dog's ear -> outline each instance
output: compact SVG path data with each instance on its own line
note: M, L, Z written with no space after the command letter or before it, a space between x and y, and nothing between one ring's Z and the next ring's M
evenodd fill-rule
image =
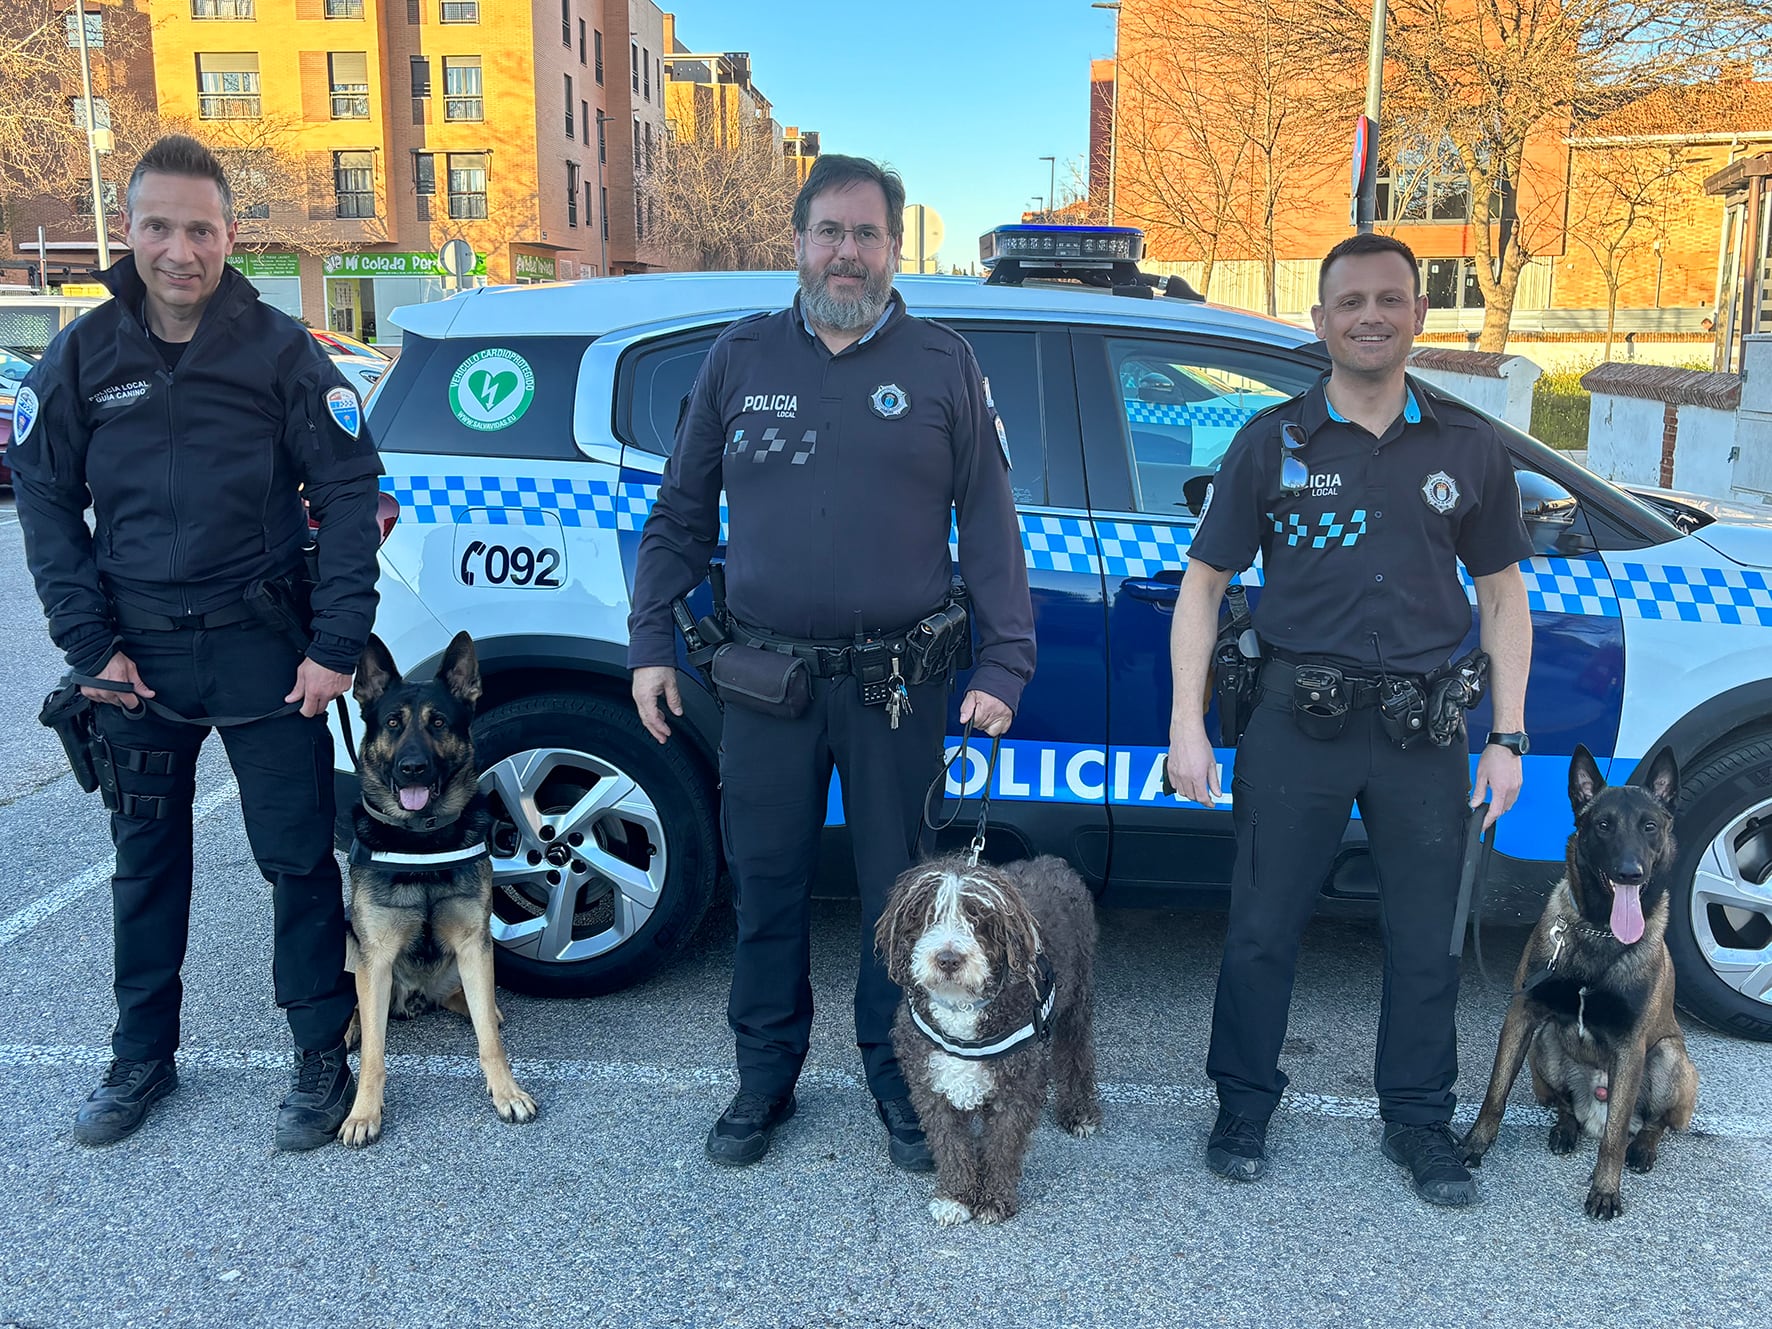
M1004 922L1007 967L1026 978L1030 984L1037 986L1037 960L1040 950L1040 943L1037 922L1021 894L1011 886L1005 894Z
M446 651L437 676L451 696L470 707L476 705L483 691L473 640L468 632L462 631L456 634Z
M403 681L389 651L382 641L372 633L359 660L353 685L353 694L360 706L366 707L373 704L391 688Z
M1676 810L1679 788L1679 773L1677 763L1671 747L1663 747L1651 762L1643 787L1661 803L1670 813Z
M908 916L912 913L914 890L914 869L902 876L892 891L875 927L875 950L884 962L888 977L902 988L910 983L909 961L919 924Z
M1606 785L1595 760L1585 745L1577 744L1571 760L1569 772L1569 798L1574 811L1578 817Z

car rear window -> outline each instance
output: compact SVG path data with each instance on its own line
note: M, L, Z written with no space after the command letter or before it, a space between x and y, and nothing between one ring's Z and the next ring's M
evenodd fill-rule
M486 455L564 460L580 458L573 434L573 411L580 366L589 339L582 337L511 337L495 341L477 338L426 339L407 334L399 356L374 395L369 424L383 451L451 455Z

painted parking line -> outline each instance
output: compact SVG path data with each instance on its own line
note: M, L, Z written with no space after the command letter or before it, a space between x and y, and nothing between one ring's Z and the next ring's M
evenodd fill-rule
M522 1083L593 1084L660 1091L706 1088L728 1094L735 1083L730 1066L681 1067L620 1061L515 1058L512 1062L513 1075ZM1209 1114L1219 1106L1213 1090L1192 1085L1108 1081L1098 1086L1105 1107L1124 1109L1187 1109ZM0 1068L104 1068L113 1055L105 1046L0 1044ZM292 1058L289 1050L189 1047L177 1052L180 1068L238 1072L287 1072ZM1286 1092L1279 1111L1306 1118L1378 1121L1378 1098ZM390 1055L386 1058L390 1077L421 1076L468 1080L484 1078L477 1058L466 1055ZM1707 1113L1700 1109L1693 1122L1693 1134L1744 1141L1772 1140L1772 1117L1727 1113ZM832 1069L810 1068L801 1074L799 1087L864 1094L864 1086L856 1076ZM1554 1114L1536 1105L1510 1104L1504 1125L1510 1129L1547 1127L1555 1121ZM1474 1117L1475 1101L1460 1118Z
M115 869L115 859L112 855L84 870L0 921L0 948L8 946L87 893L109 883ZM231 778L196 801L193 811L193 824L199 822L224 805L235 801L238 792L236 782Z

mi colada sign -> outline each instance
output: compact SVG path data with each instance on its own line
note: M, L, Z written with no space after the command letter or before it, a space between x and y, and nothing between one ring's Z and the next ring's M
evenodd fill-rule
M415 277L443 276L443 270L435 254L418 252L400 253L373 253L329 254L322 261L324 276L337 278L410 276ZM476 254L474 273L482 276L485 271L485 255Z

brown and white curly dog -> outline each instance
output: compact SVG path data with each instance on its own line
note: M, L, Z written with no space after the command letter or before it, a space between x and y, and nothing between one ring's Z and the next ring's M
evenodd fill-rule
M894 1047L937 1165L938 1188L929 1210L938 1223L997 1222L1016 1214L1023 1161L1051 1079L1056 1081L1056 1118L1075 1137L1091 1136L1101 1124L1092 1031L1093 968L1097 931L1091 896L1073 868L1051 855L994 868L954 854L913 867L899 877L878 925L875 940L904 996L893 1030Z

